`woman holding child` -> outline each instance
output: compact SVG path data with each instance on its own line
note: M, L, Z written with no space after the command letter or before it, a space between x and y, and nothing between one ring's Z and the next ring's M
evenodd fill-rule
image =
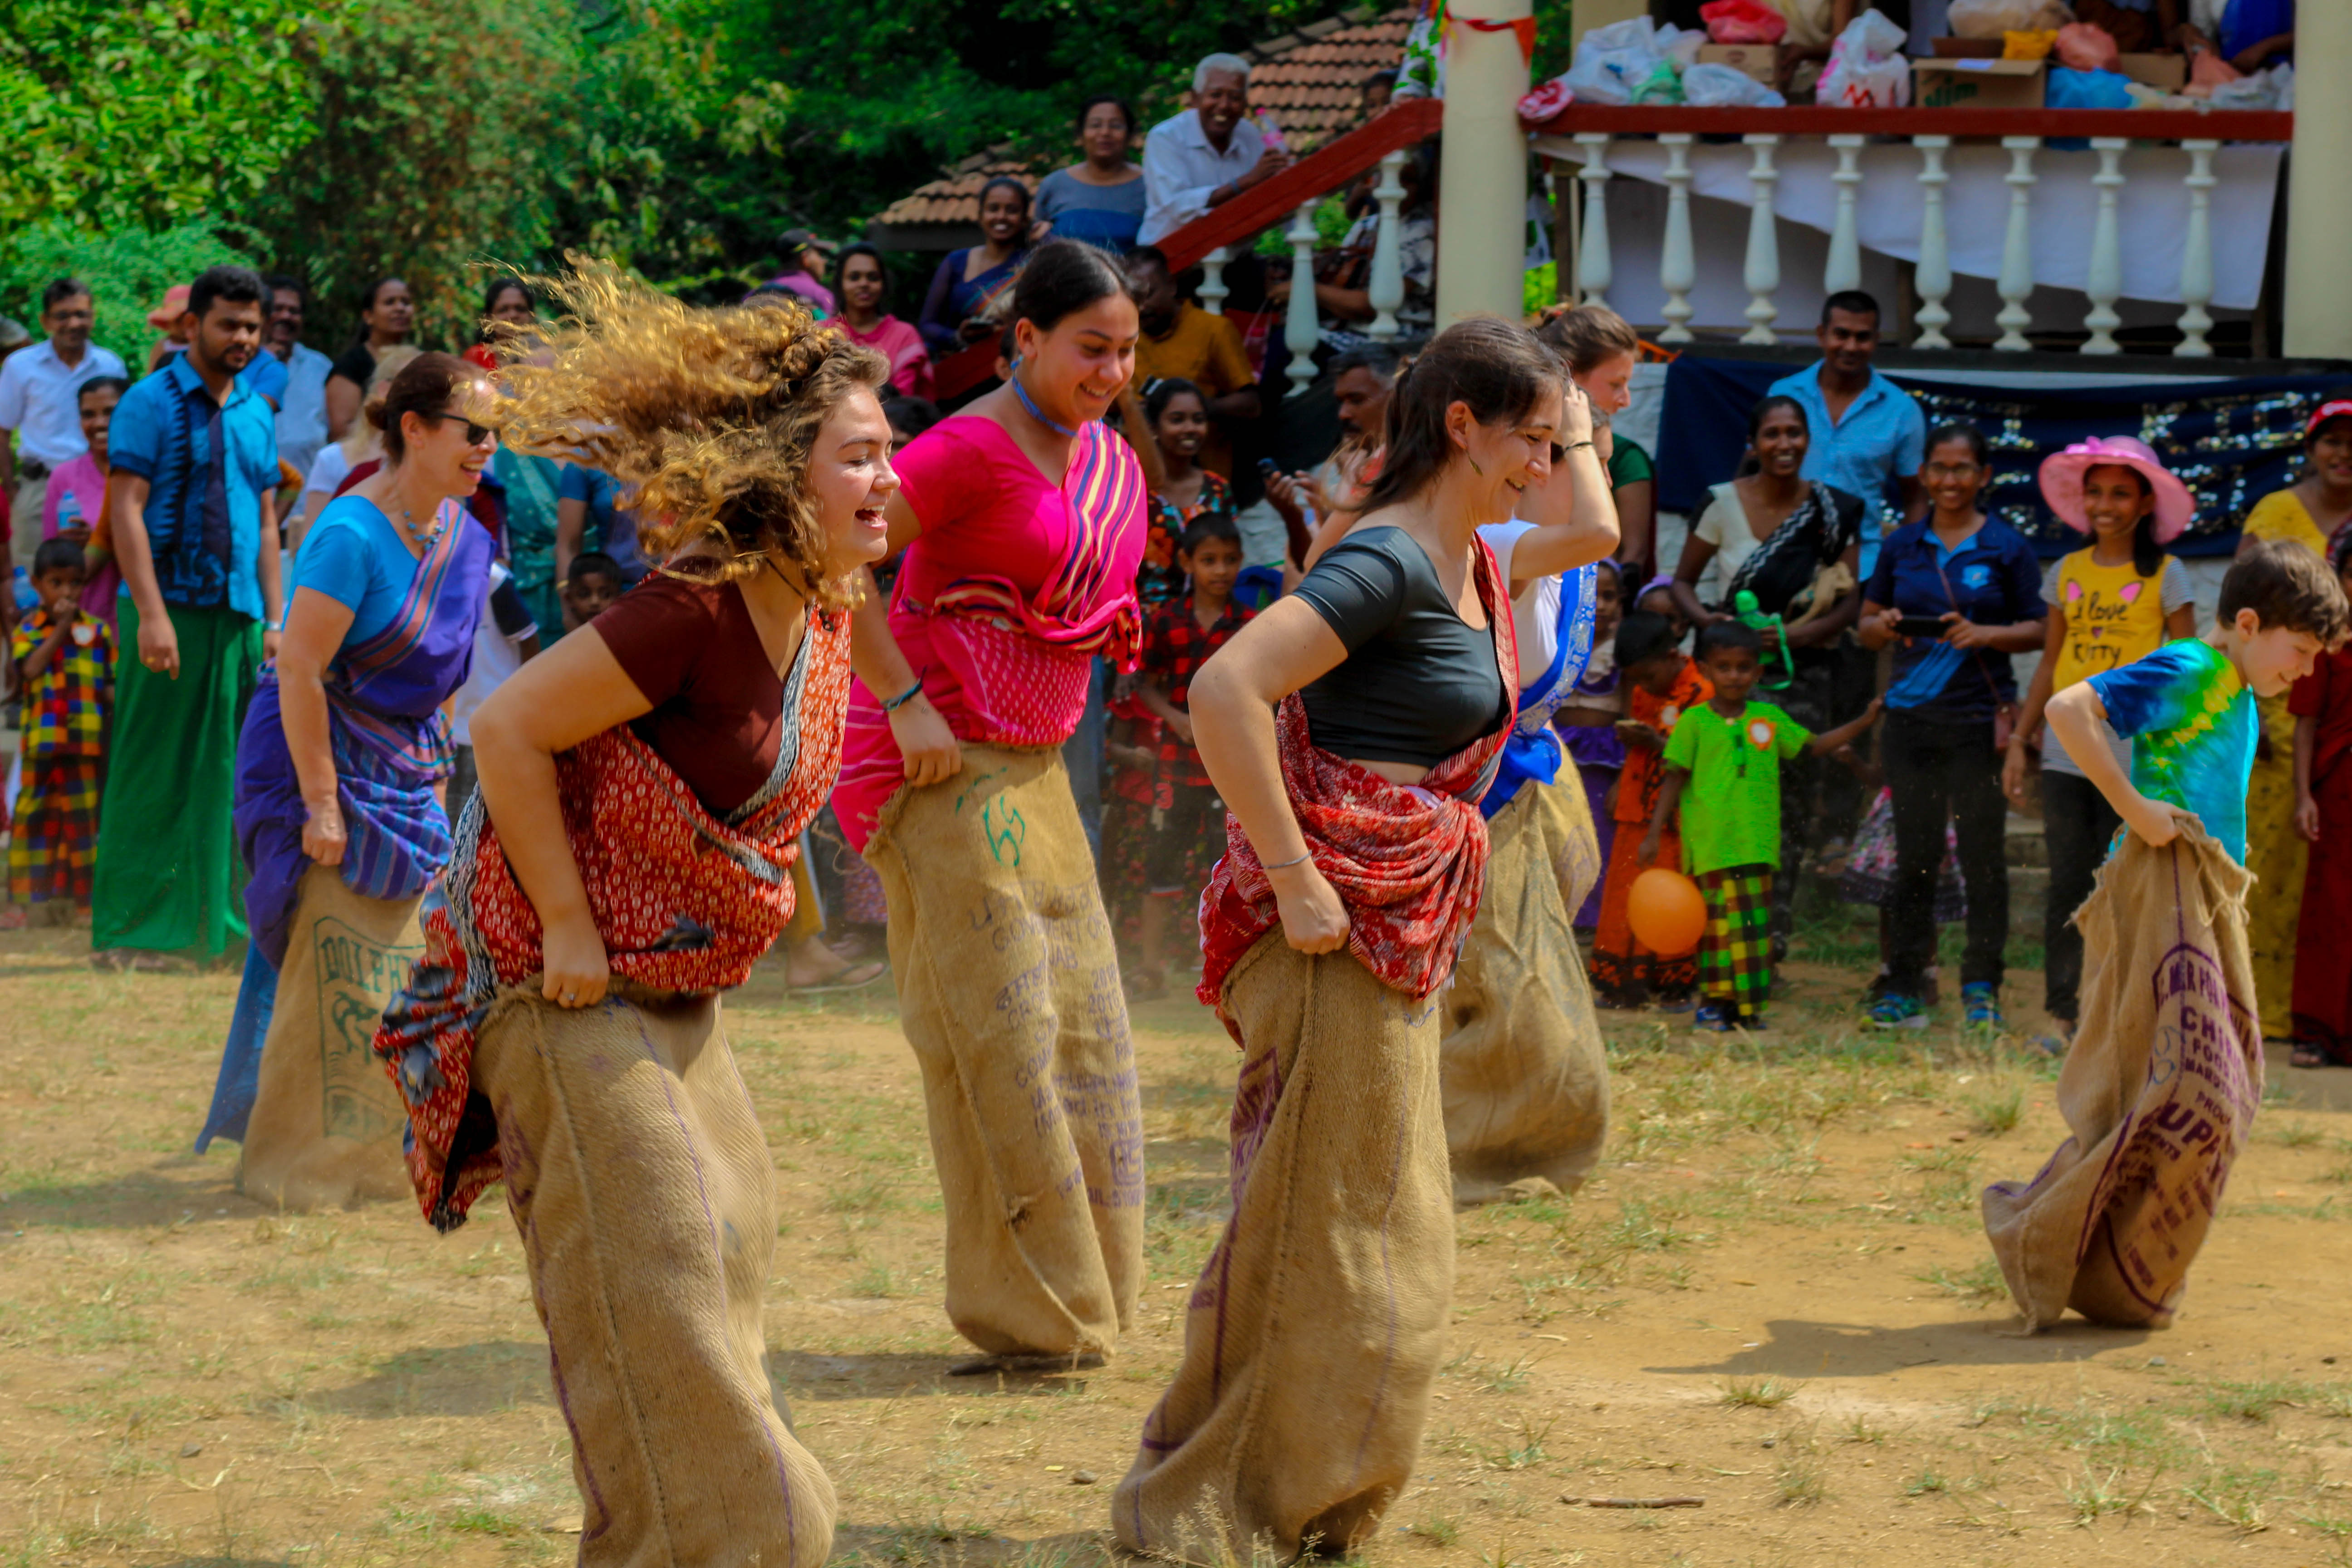
M244 897L252 941L210 1115L196 1147L219 1135L241 1142L240 1191L261 1202L307 1211L400 1194L402 1109L363 1044L417 942L417 903L452 855L451 833L440 795L455 756L443 704L467 677L497 544L465 509L499 440L488 374L457 357L430 353L411 359L369 411L383 442L384 466L324 508L306 532L292 570L292 593L278 658L264 668L238 743L234 826L250 880Z
M1244 1052L1234 1113L1235 1210L1190 1300L1183 1363L1145 1426L1139 1456L1113 1500L1114 1528L1128 1549L1203 1560L1358 1547L1410 1481L1444 1338L1452 1276L1453 1214L1439 1079L1437 1001L1486 888L1489 837L1477 804L1497 771L1520 688L1507 582L1478 527L1508 521L1522 490L1545 479L1558 443L1586 435L1563 410L1559 362L1519 326L1472 319L1435 337L1394 389L1383 464L1351 531L1202 668L1190 689L1196 743L1233 819L1228 849L1202 899L1204 1000L1214 1004Z
M571 323L551 331L549 363L506 363L509 437L541 453L581 447L645 500L647 538L666 563L593 621L520 668L476 711L471 726L481 789L458 823L457 853L425 912L425 952L374 1038L406 1103L416 1196L437 1229L456 1229L487 1185L504 1180L562 1388L586 1518L583 1562L668 1561L815 1568L831 1547L834 1490L776 1411L763 1362L761 1300L776 1233L772 1163L723 1029L719 994L740 985L791 921L799 837L835 781L854 656L849 613L861 574L884 549L883 509L897 490L878 393L887 364L793 308L692 309L596 268L551 284Z

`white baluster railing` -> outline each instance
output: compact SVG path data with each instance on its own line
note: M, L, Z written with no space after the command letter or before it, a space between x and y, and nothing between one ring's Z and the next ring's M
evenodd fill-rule
M2189 208L2185 232L2180 289L2184 308L2178 322L2184 337L2174 352L2181 357L2210 357L2214 353L2207 335L2214 323L2207 309L2215 289L2210 221L2210 194L2217 182L2210 165L2221 142L2210 140L2188 140L2180 144L2190 159L2190 169L2184 181L2189 192Z
M1605 160L1611 135L1585 132L1577 134L1575 141L1588 150L1579 178L1583 187L1582 227L1576 263L1576 283L1580 302L1607 307L1606 292L1613 279L1605 195L1611 175Z
M2031 192L2039 180L2032 166L2042 143L2037 136L2004 136L2001 144L2011 156L2011 167L2004 179L2011 191L2002 258L1996 289L2005 302L1995 321L2004 330L1993 346L1999 351L2027 352L2033 346L2025 333L2032 320L2026 302L2033 289L2031 230Z
M1912 138L1923 163L1917 177L1923 201L1918 258L1915 268L1915 286L1922 300L1916 318L1919 331L1914 346L1924 349L1945 349L1952 346L1943 329L1952 319L1945 304L1953 284L1946 222L1945 192L1949 177L1944 161L1952 138L1943 135L1922 135Z
M1857 213L1859 189L1864 178L1859 166L1860 155L1867 139L1862 135L1832 134L1825 140L1838 155L1838 169L1832 177L1837 188L1836 207L1824 272L1824 292L1829 295L1861 289L1862 276Z
M1286 373L1293 395L1303 393L1318 374L1312 353L1321 340L1314 273L1316 242L1318 237L1315 220L1318 201L1307 201L1297 208L1286 237L1292 248L1291 285L1285 321L1285 339L1290 356Z
M1376 314L1367 330L1369 337L1383 342L1393 342L1402 331L1395 313L1405 299L1401 253L1399 208L1405 193L1400 174L1409 154L1401 149L1384 155L1381 162L1381 178L1373 192L1379 213L1367 297Z
M2092 303L2084 323L2091 331L2082 352L2087 354L2113 354L2122 351L2113 333L2122 321L2115 307L2122 296L2122 263L2118 197L2126 180L2119 165L2129 141L2120 138L2092 138L2090 143L2100 158L2100 172L2092 178L2099 195L2088 266L2085 290Z
M1742 140L1753 152L1749 178L1753 193L1743 279L1752 298L1744 314L1751 324L1739 341L1749 344L1772 345L1779 341L1772 325L1779 313L1775 297L1780 284L1777 220L1772 201L1779 176L1772 160L1781 139L1778 134L1748 134Z
M1666 323L1659 337L1662 343L1682 343L1695 341L1688 325L1696 311L1688 296L1696 284L1696 267L1691 219L1689 187L1693 175L1688 155L1695 138L1690 133L1666 133L1657 139L1666 150L1667 163L1663 176L1668 190L1668 207L1659 278L1666 297L1661 310Z
M1232 258L1230 251L1222 246L1209 251L1202 259L1202 279L1196 292L1202 310L1213 315L1222 315L1223 301L1231 292L1223 279L1223 269Z

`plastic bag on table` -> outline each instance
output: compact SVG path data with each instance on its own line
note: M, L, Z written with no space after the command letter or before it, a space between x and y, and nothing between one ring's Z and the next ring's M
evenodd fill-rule
M1685 100L1681 77L1671 59L1663 59L1633 89L1631 100L1635 105L1666 105L1680 104Z
M2115 38L2104 28L2089 24L2076 23L2058 29L2054 53L2065 67L2080 71L2113 71L2120 52Z
M1673 68L1657 40L1657 30L1646 17L1634 17L1591 30L1578 43L1570 69L1558 79L1580 102L1620 106L1635 101L1636 91L1660 68Z
M1872 9L1856 17L1832 47L1830 60L1816 89L1816 101L1822 106L1869 108L1904 107L1910 102L1911 75L1907 60L1900 54L1907 36L1879 12Z
M1699 63L1684 73L1681 82L1685 101L1695 107L1784 107L1787 101L1781 93L1729 66L1715 63Z
M2012 60L2034 60L2047 58L2056 45L2058 35L2056 29L2029 32L2011 32L2003 34L2003 50L2000 58Z
M2284 110L2293 109L2293 66L2283 64L2212 88L2210 100L2214 108L2234 110Z
M1705 32L1699 29L1681 28L1670 23L1659 24L1654 37L1654 46L1670 59L1678 74L1697 63L1698 51L1709 41Z
M1545 124L1561 113L1575 101L1575 95L1564 74L1540 85L1518 100L1517 113L1523 124L1533 126Z
M1698 9L1709 40L1720 44L1774 44L1780 42L1788 30L1787 17L1761 0L1712 0Z
M2047 72L2046 106L2052 109L2117 110L2133 108L2128 79L2112 71L2092 71L2055 66Z
M1951 37L1963 38L2000 39L2005 33L2054 30L2075 20L2070 9L2059 0L1950 0L1946 17Z

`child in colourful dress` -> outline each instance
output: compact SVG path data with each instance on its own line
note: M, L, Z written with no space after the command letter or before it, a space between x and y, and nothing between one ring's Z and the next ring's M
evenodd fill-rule
M35 553L30 577L41 603L15 627L9 653L24 689L23 781L15 806L8 859L10 900L26 909L26 923L60 924L89 912L96 853L99 803L114 659L113 628L81 607L86 575L82 547L61 535L43 542Z
M2294 1065L2307 1068L2352 1066L2352 921L2346 918L2352 906L2352 649L2336 649L2320 656L2313 673L2295 683L2288 707L2295 718L2294 775L2297 799L2294 826L2311 847L2299 919L2292 1000ZM2333 547L2333 565L2348 598L2352 598L2352 530L2338 534Z
M1771 980L1772 882L1780 863L1781 762L1803 754L1836 754L1870 728L1882 706L1875 699L1857 720L1821 733L1810 733L1776 705L1748 700L1761 674L1762 639L1753 629L1737 621L1712 623L1698 634L1698 663L1714 689L1706 702L1684 714L1664 751L1664 780L1642 849L1644 862L1654 862L1667 825L1679 823L1685 867L1696 879L1707 905L1707 923L1698 949L1697 966L1705 1000L1696 1016L1699 1027L1717 1032L1759 1029Z
M1614 649L1626 700L1626 717L1616 726L1626 751L1612 814L1615 826L1592 955L1591 977L1600 1005L1615 1008L1636 1008L1654 999L1670 1007L1686 1005L1696 978L1691 956L1663 957L1633 937L1628 914L1631 885L1642 871L1659 864L1680 865L1682 847L1671 826L1660 843L1645 847L1639 831L1654 818L1664 779L1659 759L1681 716L1713 696L1713 688L1696 664L1681 651L1679 627L1661 615L1643 612L1627 615L1620 627Z

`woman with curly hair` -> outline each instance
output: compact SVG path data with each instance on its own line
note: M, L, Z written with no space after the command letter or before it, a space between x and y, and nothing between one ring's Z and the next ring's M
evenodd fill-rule
M583 1564L666 1561L814 1568L831 1546L834 1489L777 1413L763 1366L761 1297L776 1234L770 1156L723 1030L719 994L740 985L789 922L799 837L836 779L851 674L850 609L898 488L878 396L887 364L796 308L689 309L594 266L549 285L567 314L547 364L508 363L507 437L531 451L574 450L635 489L659 572L499 688L471 721L480 792L460 816L456 858L427 903L425 954L374 1037L408 1108L411 1177L431 1223L454 1230L485 1186L504 1179L551 1353L585 1510Z
M882 875L902 1025L924 1072L930 1132L946 1208L946 1307L956 1329L987 1353L959 1371L1044 1357L1067 1364L1107 1355L1131 1317L1142 1271L1142 1141L1139 1100L1120 972L1061 748L1080 721L1097 654L1132 669L1140 636L1134 585L1146 527L1147 485L1136 455L1101 419L1131 375L1139 317L1125 273L1101 249L1057 239L1036 249L1014 292L1015 362L1007 384L929 429L899 459L904 487L889 505L890 545L905 553L889 604L861 607L857 637L887 674L861 674L835 809L848 839Z

